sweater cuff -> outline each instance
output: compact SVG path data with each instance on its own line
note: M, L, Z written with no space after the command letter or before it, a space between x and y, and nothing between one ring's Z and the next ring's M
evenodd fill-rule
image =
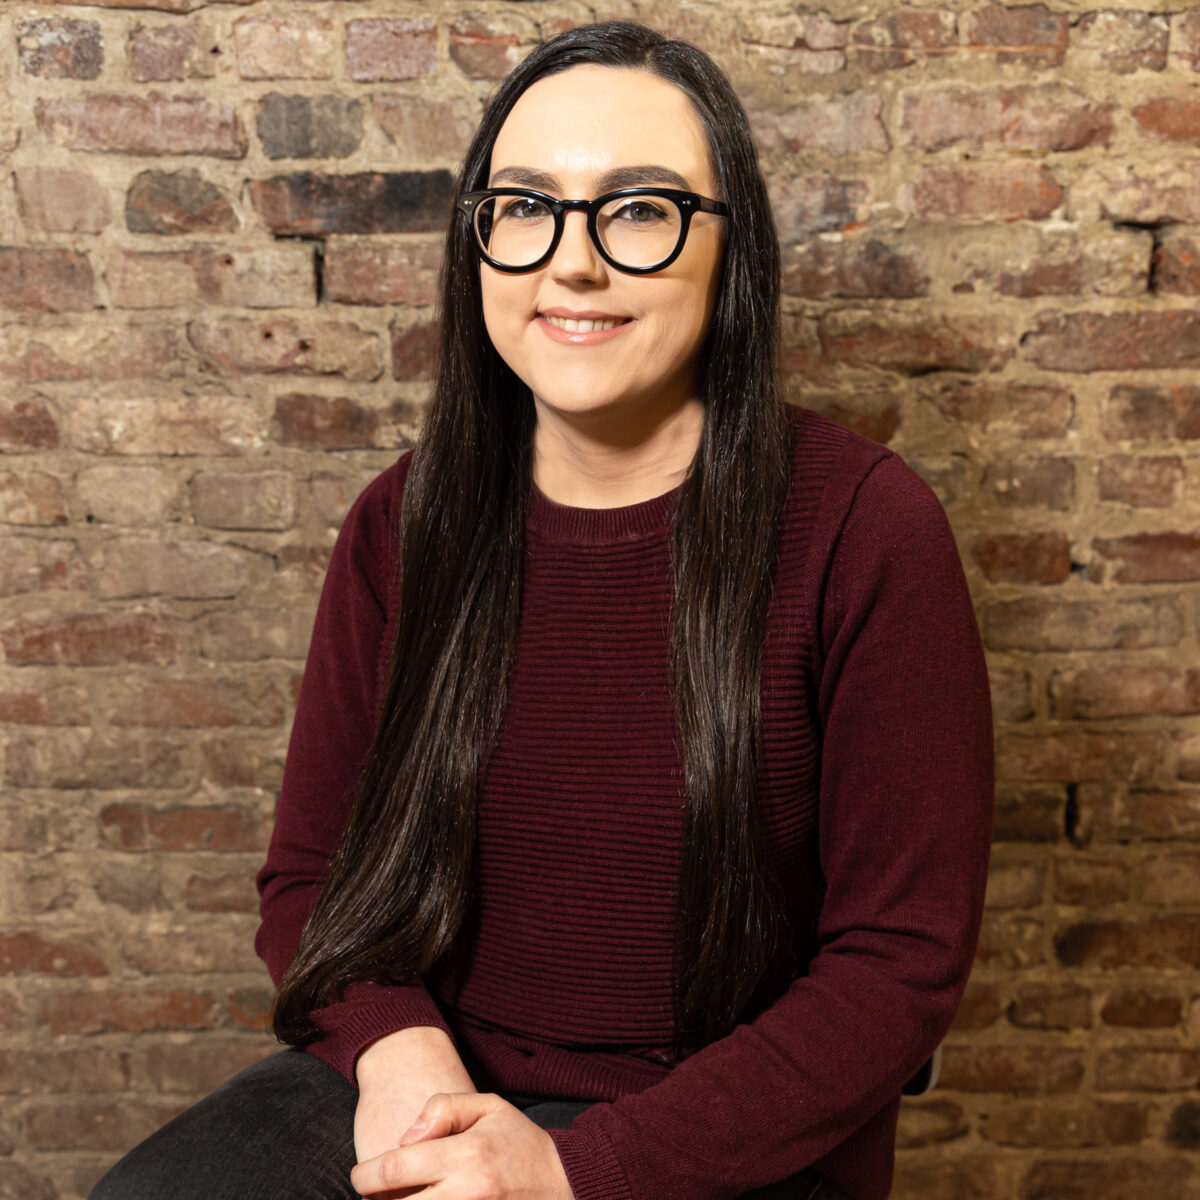
M575 1200L633 1200L633 1194L622 1166L608 1137L598 1129L572 1129L548 1131L556 1146Z
M418 1026L431 1026L441 1029L455 1042L454 1035L424 985L392 986L367 982L351 984L339 1002L313 1012L312 1017L322 1031L319 1038L305 1047L306 1051L342 1074L356 1088L355 1066L358 1056L373 1042L400 1029Z

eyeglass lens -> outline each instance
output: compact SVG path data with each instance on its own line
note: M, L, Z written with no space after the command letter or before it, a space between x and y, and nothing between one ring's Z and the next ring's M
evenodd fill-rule
M655 194L615 198L597 212L597 234L604 250L618 263L624 266L645 268L664 261L672 255L680 238L682 216L678 206L670 199ZM555 227L554 214L544 202L534 197L506 196L491 197L479 205L475 214L476 233L485 252L502 265L516 267L531 265L543 257L551 245Z

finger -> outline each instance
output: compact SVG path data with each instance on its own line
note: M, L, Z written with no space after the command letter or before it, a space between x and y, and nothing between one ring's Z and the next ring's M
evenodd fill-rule
M505 1103L493 1094L465 1093L437 1093L430 1097L413 1123L400 1138L398 1144L402 1146L444 1137L465 1131L482 1117Z
M390 1150L356 1165L350 1173L350 1183L360 1196L378 1196L382 1193L412 1194L444 1178L448 1170L448 1153L444 1143L432 1141L424 1145L412 1145Z

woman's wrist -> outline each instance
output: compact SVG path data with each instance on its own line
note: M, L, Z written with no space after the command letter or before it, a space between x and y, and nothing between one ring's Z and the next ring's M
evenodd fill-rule
M360 1088L402 1078L413 1079L426 1079L437 1085L430 1090L475 1091L475 1087L450 1038L443 1030L433 1026L412 1026L394 1032L374 1041L360 1053L355 1064L355 1072Z

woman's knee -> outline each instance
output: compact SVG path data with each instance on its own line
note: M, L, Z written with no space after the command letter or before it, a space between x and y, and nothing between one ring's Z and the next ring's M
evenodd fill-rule
M354 1163L353 1122L357 1093L339 1074L305 1053L293 1050L277 1053L244 1070L135 1147L99 1181L88 1200L154 1200L166 1196L182 1200L255 1200L282 1195L323 1200L355 1196L347 1178Z

